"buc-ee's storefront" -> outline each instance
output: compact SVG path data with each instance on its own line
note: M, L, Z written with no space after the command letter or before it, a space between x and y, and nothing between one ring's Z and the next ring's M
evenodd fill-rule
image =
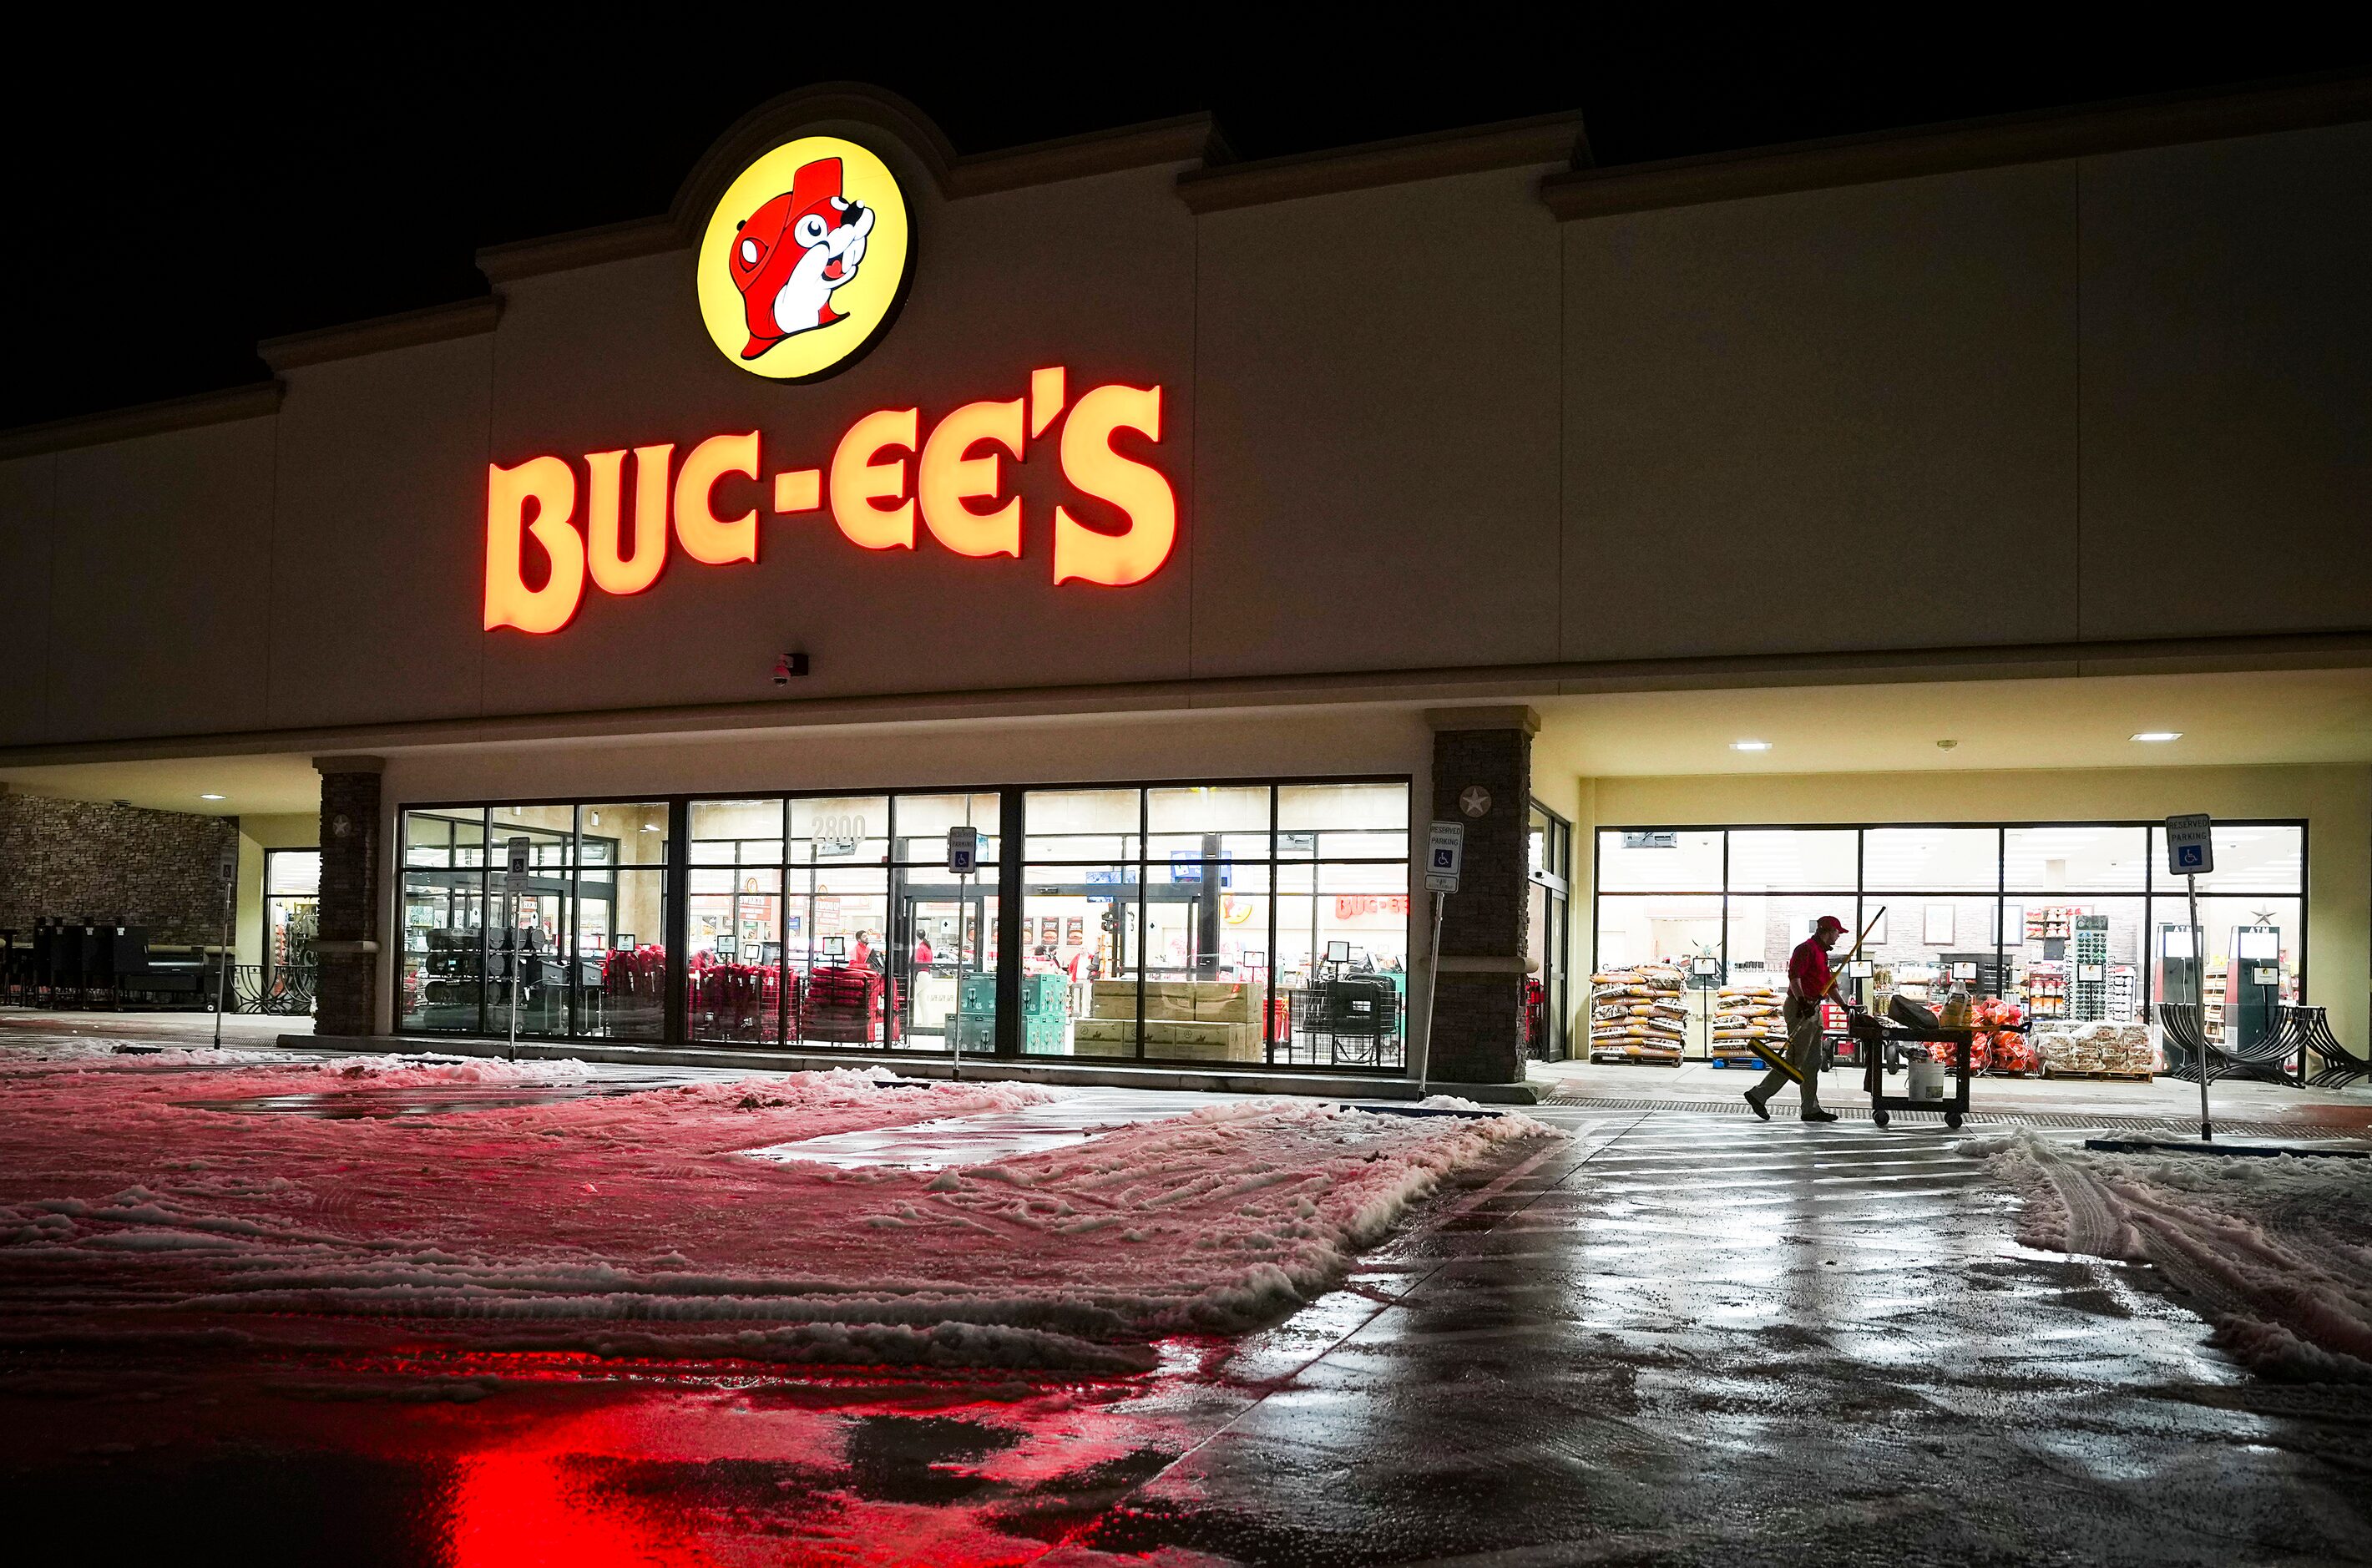
M664 218L483 252L491 298L266 343L271 385L0 440L0 656L43 676L0 691L0 774L17 790L187 793L239 814L245 783L288 771L319 832L257 839L305 870L323 1034L710 1045L792 1055L966 1057L1401 1075L1510 1085L1538 1058L1686 1059L1748 1032L1716 1006L1593 1005L1592 978L1715 963L1731 993L1766 984L1816 914L1852 920L1892 990L2014 997L2039 1016L2136 1021L2202 974L2258 1002L2325 1004L2342 1039L2364 1043L2372 833L2372 610L2360 447L2372 310L2343 276L2372 151L2361 112L2312 95L2261 95L1662 168L1596 170L1573 115L1307 158L1230 164L1200 118L968 157L891 95L834 87L770 103L712 148ZM2196 954L2151 825L2188 809L2216 815L2218 865ZM1435 921L1418 855L1432 820L1464 829L1463 878Z

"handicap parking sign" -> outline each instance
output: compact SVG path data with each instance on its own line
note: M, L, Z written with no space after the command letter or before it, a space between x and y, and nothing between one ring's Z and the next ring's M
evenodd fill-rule
M1452 821L1436 821L1430 825L1425 882L1428 892L1453 893L1458 891L1461 868L1464 829L1463 824Z
M2213 874L2212 820L2205 813L2169 817L2166 823L2169 872L2176 876L2196 876Z

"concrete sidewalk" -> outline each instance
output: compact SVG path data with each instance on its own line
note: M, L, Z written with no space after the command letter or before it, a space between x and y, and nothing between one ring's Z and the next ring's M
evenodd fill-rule
M2199 1103L2197 1084L2162 1076L2150 1082L1979 1076L1971 1083L1971 1121L1994 1117L2039 1118L2052 1123L2066 1118L2099 1118L2108 1126L2133 1121L2188 1122L2195 1132ZM1531 1075L1552 1103L1585 1106L1609 1101L1743 1112L1740 1095L1759 1082L1762 1073L1689 1062L1673 1067L1562 1062L1532 1063ZM2227 1121L2298 1132L2361 1133L2372 1130L2372 1084L2331 1090L2221 1079L2209 1086L2210 1107L2219 1125ZM1840 1067L1823 1074L1820 1098L1827 1108L1850 1116L1867 1106L1860 1067ZM1793 1117L1796 1097L1792 1087L1770 1102L1774 1118ZM1889 1078L1890 1093L1900 1093L1902 1078Z

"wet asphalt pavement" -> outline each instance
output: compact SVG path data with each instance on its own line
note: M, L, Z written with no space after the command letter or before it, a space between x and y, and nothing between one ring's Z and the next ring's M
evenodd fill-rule
M2372 1400L2362 1390L2254 1382L2204 1344L2206 1326L2130 1266L2025 1250L2011 1241L2013 1203L1938 1124L1762 1124L1729 1114L1543 1108L1576 1140L1528 1147L1428 1203L1336 1293L1242 1341L1173 1341L1157 1374L1108 1381L625 1363L525 1352L338 1354L309 1326L285 1353L208 1342L9 1350L0 1329L0 1492L40 1501L79 1562L235 1554L247 1562L439 1563L808 1562L1088 1564L1113 1561L1370 1563L2278 1562L2363 1560L2372 1550Z

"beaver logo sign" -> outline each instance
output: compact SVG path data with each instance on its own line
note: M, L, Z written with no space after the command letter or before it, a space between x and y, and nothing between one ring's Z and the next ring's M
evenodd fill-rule
M886 329L902 296L912 261L912 237L904 197L892 173L878 156L853 142L831 136L805 136L758 157L731 183L710 216L699 252L697 295L710 338L733 363L762 377L803 382L827 377L855 360Z

